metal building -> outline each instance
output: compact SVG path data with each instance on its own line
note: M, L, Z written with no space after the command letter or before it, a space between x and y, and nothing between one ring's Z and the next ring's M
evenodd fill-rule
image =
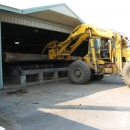
M44 6L33 8L24 9L22 10L2 5L0 5L0 56L0 89L4 88L3 81L3 72L4 64L2 67L2 57L3 51L24 52L24 50L28 50L28 53L35 49L36 48L41 48L42 41L43 42L47 42L52 40L56 37L57 37L61 38L58 40L62 40L66 38L72 30L74 28L82 23L84 23L67 5L63 3L64 4L58 4L54 5ZM21 44L19 45L15 45L16 41L19 41L20 39ZM36 33L39 32L39 28L42 33L38 37ZM32 53L38 53L39 50L36 51ZM44 34L45 38L41 38ZM34 35L35 32L35 37Z

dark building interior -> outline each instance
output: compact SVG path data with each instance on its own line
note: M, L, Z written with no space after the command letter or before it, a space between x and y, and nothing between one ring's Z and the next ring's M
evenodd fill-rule
M2 23L2 52L22 53L31 54L39 54L43 51L42 50L46 44L54 40L61 41L59 42L66 40L69 35L69 34L53 31L49 30L41 29L30 27L13 24L6 23ZM86 54L87 50L87 44L86 42L82 44L73 52L72 56L73 55L79 56L83 56Z
M27 54L41 54L42 50L46 44L52 41L56 41L55 40L60 42L66 40L69 35L69 34L59 32L48 30L31 27L12 24L2 22L2 52L18 53ZM18 62L20 61L12 62L2 62L3 66L3 73L4 83L6 83L9 81L11 81L11 76L12 70L16 69L18 70L17 72L22 69L23 70L38 69L36 68L41 69L54 67L55 68L63 67L67 67L73 62L71 61L67 61L61 60L55 61L57 60L50 60L46 61L26 61ZM88 45L86 40L86 42L83 42L72 54L72 56L80 56L82 57L87 54ZM76 42L77 38L76 40L72 41L71 45ZM46 51L44 55L47 55L47 51ZM61 73L58 74L61 75Z

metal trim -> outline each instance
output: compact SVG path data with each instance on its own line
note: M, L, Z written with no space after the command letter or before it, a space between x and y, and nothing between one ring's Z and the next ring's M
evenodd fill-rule
M0 4L0 9L3 10L9 11L17 13L22 14L22 10L11 7L3 5Z
M45 6L35 7L33 8L23 9L23 14L27 14L32 13L39 12L50 9L50 8L60 6L67 6L63 3L59 4L57 4Z
M3 79L2 66L2 44L1 31L1 13L0 16L0 89L4 88L3 87Z

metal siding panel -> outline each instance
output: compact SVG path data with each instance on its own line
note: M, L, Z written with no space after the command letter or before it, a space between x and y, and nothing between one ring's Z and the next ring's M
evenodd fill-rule
M30 21L27 21L27 26L31 25L30 24Z
M18 24L22 25L21 24L21 18L19 18L19 20Z
M23 20L24 19L20 18L20 24L23 25Z
M24 19L24 25L28 25L26 23L26 19Z
M48 25L48 29L51 30L51 25Z
M18 22L18 20L15 16L15 20L14 18L16 25Z
M1 15L1 21L4 21L5 19L3 15Z
M42 24L41 22L39 28L42 28Z
M18 18L18 24L20 24L21 20L22 19Z
M3 13L1 18L3 19L0 21L5 22L14 23L16 24L28 26L40 28L45 29L57 31L66 33L70 33L72 29L72 26L71 28L68 26L67 26L60 24L52 22L39 19L33 18L34 17L29 17L21 15L12 14L11 12L11 14ZM65 31L66 30L68 31Z
M54 26L54 30L56 30L56 26Z
M50 26L51 30L53 30L53 26L54 25Z
M10 22L8 21L10 21L10 18L6 16L4 17L3 15L3 20L2 21Z
M48 23L47 25L46 25L49 30L50 30L50 27Z
M14 23L14 17L10 17L10 22L13 23Z
M15 23L15 17L12 17L12 23Z
M37 22L35 21L34 23L34 27L37 27Z
M41 23L37 22L37 27L40 28L40 24Z
M39 28L39 22L36 22L36 27Z
M7 21L5 22L10 22L10 18L11 20L10 16L5 16L7 17Z
M29 26L33 26L33 24L31 20Z
M44 27L42 23L41 26L42 30Z
M38 23L36 21L35 23L35 27L38 27Z
M24 19L22 19L22 25L24 25Z
M49 25L48 24L44 24L44 28L47 29L49 28Z
M35 24L34 21L32 21L32 25L34 28Z
M8 17L6 16L5 18L2 14L1 17L1 21L6 21L7 22L8 21Z

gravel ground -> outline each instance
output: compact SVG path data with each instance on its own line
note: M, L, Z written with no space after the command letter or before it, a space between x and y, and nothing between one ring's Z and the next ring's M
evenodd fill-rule
M120 77L106 77L100 81L91 81L84 85L77 85L71 84L69 80L61 81L54 83L50 83L38 85L31 86L27 87L27 93L11 94L10 96L7 92L18 89L6 90L0 90L0 126L4 127L8 130L80 130L96 130L100 129L111 130L119 130L117 129L126 130L130 130L130 88L124 85Z

